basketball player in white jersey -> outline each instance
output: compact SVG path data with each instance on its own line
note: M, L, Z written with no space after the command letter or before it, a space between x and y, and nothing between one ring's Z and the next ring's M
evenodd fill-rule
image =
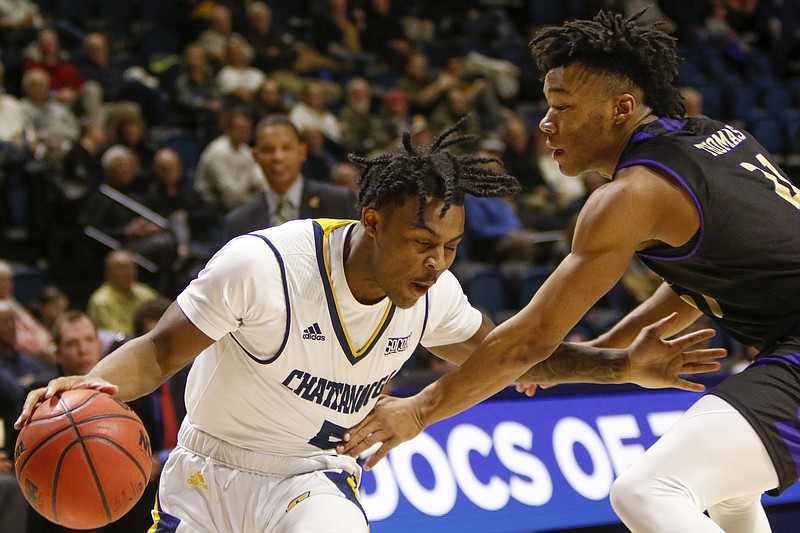
M368 523L357 497L361 470L354 459L334 451L344 432L367 415L385 386L420 343L444 359L461 364L494 326L468 303L455 277L448 271L464 228L464 194L501 197L517 189L516 179L480 166L486 158L453 155L445 148L456 141L454 126L429 148L414 147L405 135L405 151L356 161L364 167L359 202L361 221L300 220L237 237L220 250L165 314L153 331L122 346L83 377L61 378L29 395L17 425L24 425L37 402L67 388L89 387L111 392L126 402L148 393L193 359L186 389L187 415L181 427L178 444L163 470L152 532L367 532ZM674 386L679 374L715 369L718 351L684 352L691 344L710 335L709 330L685 338L679 343L661 341L655 325L635 350L580 351L598 375L612 366L636 377L657 373L664 386ZM643 354L671 355L672 367L651 368ZM565 345L561 352L569 359L579 349ZM608 364L621 358L631 364Z

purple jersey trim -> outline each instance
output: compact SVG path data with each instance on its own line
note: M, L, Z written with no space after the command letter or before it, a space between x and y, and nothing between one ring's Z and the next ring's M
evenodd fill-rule
M792 364L800 366L800 354L789 354L787 355L774 357L764 357L755 361L746 368L750 368L762 365L768 363L778 361L787 361Z
M700 237L691 251L686 255L674 257L665 257L657 255L648 254L644 252L637 252L638 255L644 258L661 261L679 261L687 259L693 256L697 251L701 245L704 239L705 224L704 223L704 213L696 196L692 190L682 178L670 168L659 162L651 160L643 160L632 160L624 162L615 169L612 179L614 179L619 170L632 166L641 165L656 167L662 170L674 178L690 195L698 211L700 218Z
M677 131L683 128L686 122L681 120L665 118L660 118L659 122L665 130L670 131Z
M632 137L631 142L635 143L643 141L650 138L655 137L653 136L655 135L644 132L638 132Z

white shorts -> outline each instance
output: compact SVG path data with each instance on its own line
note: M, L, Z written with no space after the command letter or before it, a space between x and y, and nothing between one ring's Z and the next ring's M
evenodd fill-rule
M178 445L171 454L161 475L157 507L153 512L154 524L150 532L261 533L265 532L296 533L313 531L331 533L364 533L369 530L366 517L358 499L358 483L360 470L352 473L352 468L327 468L324 461L313 471L294 473L298 468L306 469L310 459L269 456L234 447L220 441L183 423ZM271 473L260 472L258 457L265 457ZM333 457L335 463L344 458L349 464L349 458ZM224 461L199 452L209 452Z

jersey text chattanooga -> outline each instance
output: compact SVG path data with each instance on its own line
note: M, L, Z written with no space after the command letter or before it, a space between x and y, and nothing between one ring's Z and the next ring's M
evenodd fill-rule
M357 385L332 381L322 377L314 376L303 370L293 369L282 383L282 384L301 398L321 405L332 410L347 414L355 413L367 405L370 400L379 396L387 382L395 375L396 371L370 384Z

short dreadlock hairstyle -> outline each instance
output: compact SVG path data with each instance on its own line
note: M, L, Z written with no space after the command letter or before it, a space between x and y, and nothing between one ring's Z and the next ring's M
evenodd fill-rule
M403 150L396 153L387 153L368 159L351 154L350 160L363 169L359 182L360 190L357 203L358 208L368 207L380 209L393 204L400 204L407 196L418 195L420 202L418 216L421 221L429 199L438 197L444 201L439 216L444 217L451 205L463 205L465 193L480 197L498 197L516 194L520 189L517 178L479 165L498 161L493 157L474 155L455 155L446 148L460 143L476 141L477 135L455 135L462 124L471 117L465 116L448 128L428 147L413 146L409 132L405 132L402 137Z
M672 83L677 73L679 60L675 52L675 38L663 31L658 23L642 25L636 22L647 9L646 8L626 18L619 14L601 11L591 20L579 20L569 21L558 27L546 27L530 41L529 48L541 72L545 74L553 68L565 67L573 63L579 63L596 72L619 76L631 81L643 92L645 105L649 106L658 117L683 118L685 111L679 91Z

